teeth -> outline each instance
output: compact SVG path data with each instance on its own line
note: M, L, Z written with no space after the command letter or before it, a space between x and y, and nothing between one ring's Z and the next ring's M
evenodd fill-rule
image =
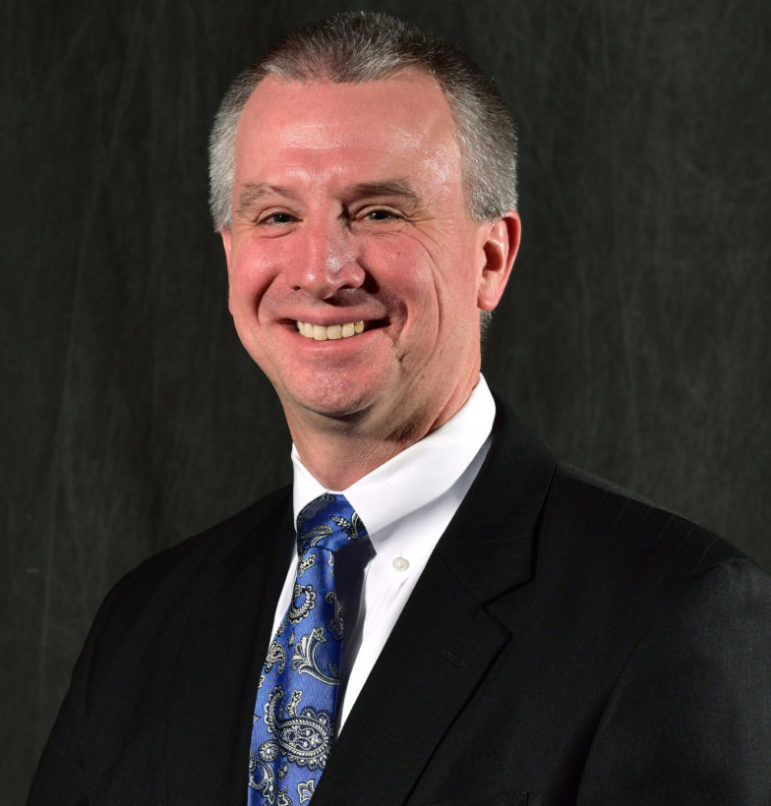
M318 341L331 340L337 340L343 338L348 338L356 334L362 333L365 329L365 324L363 320L359 320L354 322L350 322L328 326L319 325L298 321L296 324L298 333L307 338L311 338Z

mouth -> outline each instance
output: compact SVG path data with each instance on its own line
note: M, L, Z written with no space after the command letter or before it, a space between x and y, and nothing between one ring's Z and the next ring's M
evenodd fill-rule
M350 338L363 332L368 328L368 324L361 320L331 325L327 326L298 321L296 323L297 332L302 336L317 341L336 340L341 339Z

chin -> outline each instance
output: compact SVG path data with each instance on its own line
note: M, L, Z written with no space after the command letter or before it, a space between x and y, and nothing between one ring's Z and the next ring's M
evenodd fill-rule
M351 390L347 389L336 394L331 392L322 393L317 390L312 394L308 394L306 389L303 393L291 396L294 405L306 411L322 416L335 419L348 419L363 414L372 404L370 396L364 393L358 394L351 394Z
M370 407L377 396L374 391L383 387L382 373L365 372L366 367L357 367L358 371L353 371L348 367L341 367L334 369L327 369L323 372L315 371L310 373L299 371L292 377L287 378L287 382L284 386L286 397L305 409L329 416L344 416L356 414Z

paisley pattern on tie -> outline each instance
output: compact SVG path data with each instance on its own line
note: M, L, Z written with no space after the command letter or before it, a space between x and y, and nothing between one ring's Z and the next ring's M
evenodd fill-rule
M343 627L342 610L335 591L334 568L335 551L350 542L367 534L362 522L344 496L327 493L315 499L300 512L296 521L299 559L292 598L286 615L269 647L259 682L252 731L248 789L248 806L297 806L310 801L326 764L335 734L340 675L343 653Z

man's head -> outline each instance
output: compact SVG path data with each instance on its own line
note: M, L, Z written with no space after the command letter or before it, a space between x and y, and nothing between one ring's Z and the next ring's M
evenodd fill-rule
M249 96L238 104L237 128L231 138L231 215L220 215L230 283L229 304L241 342L271 381L280 397L296 444L311 434L344 430L366 440L404 447L449 419L466 400L479 375L479 312L493 310L503 292L519 242L519 220L513 209L473 216L474 190L469 188L467 150L446 90L426 67L409 64L355 81L337 81L316 58L300 73L291 72L285 59L281 71L263 69L260 80L239 91ZM365 28L382 29L383 18L351 17Z
M463 158L465 180L470 213L477 220L491 220L517 207L517 154L514 122L508 109L490 80L454 46L429 36L415 27L393 17L373 12L344 12L300 30L271 49L257 62L238 76L223 99L215 121L210 141L210 206L216 230L220 230L230 222L235 138L237 125L246 102L259 82L269 75L292 81L308 82L324 78L337 83L356 83L389 77L409 67L421 69L433 76L444 92L451 109Z

